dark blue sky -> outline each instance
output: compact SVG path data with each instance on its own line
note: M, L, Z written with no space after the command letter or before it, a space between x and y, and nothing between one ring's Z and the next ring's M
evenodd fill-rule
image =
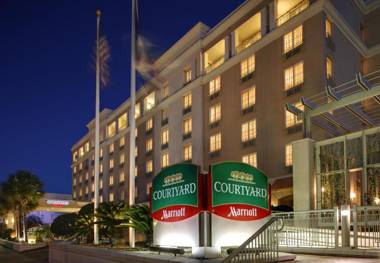
M5 180L10 173L20 169L30 170L41 178L45 185L45 192L71 193L71 146L86 133L86 125L94 114L95 75L91 68L91 57L95 39L96 21L95 12L98 7L102 10L102 30L109 40L112 54L110 65L111 86L101 91L101 107L115 108L129 96L130 0L105 0L101 1L89 0L0 0L0 117L0 138L1 142L0 159L0 181ZM168 48L195 24L200 20L212 27L243 2L243 0L140 0L140 32L156 45L153 51L158 55Z

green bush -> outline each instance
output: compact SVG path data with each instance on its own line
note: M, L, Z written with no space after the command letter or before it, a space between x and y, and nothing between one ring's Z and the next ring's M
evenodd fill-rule
M12 240L11 235L13 231L13 229L7 228L9 229L4 229L0 234L0 238L8 240Z
M78 217L78 215L73 213L69 214L64 214L59 216L55 219L51 225L50 230L52 234L56 237L61 237L65 238L73 236L76 232L76 221Z

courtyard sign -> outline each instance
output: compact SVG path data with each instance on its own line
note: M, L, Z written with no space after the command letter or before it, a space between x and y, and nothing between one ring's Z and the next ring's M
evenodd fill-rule
M199 203L199 184L198 186L199 178L199 171L198 166L191 164L175 164L163 170L153 179L151 204L152 208L152 217L158 221L167 222L173 222L180 221L195 215L200 211Z
M242 221L248 221L260 219L270 215L270 196L267 176L259 170L247 164L238 162L225 162L217 164L211 166L211 172L209 180L209 195L211 198L209 201L209 210L214 214L228 219Z

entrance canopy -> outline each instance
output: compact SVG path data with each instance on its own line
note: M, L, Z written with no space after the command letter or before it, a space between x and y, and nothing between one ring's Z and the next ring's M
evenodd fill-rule
M86 202L81 202L73 200L72 201L71 195L61 194L46 193L39 201L39 205L38 206L35 210L40 211L55 212L66 213L71 213L78 212L82 206L86 205L88 203Z

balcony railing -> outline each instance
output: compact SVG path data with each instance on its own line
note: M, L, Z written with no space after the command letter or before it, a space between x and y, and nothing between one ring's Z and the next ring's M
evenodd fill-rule
M303 0L292 8L287 12L276 19L276 23L278 27L303 11L304 10L309 6L309 0Z
M211 71L219 66L224 63L224 53L223 56L220 57L213 61L213 63L209 63L205 68L205 72L207 73Z
M261 30L258 30L258 31L254 33L248 38L242 41L242 43L238 46L236 48L236 52L239 53L243 50L247 48L253 44L260 39L261 39Z

